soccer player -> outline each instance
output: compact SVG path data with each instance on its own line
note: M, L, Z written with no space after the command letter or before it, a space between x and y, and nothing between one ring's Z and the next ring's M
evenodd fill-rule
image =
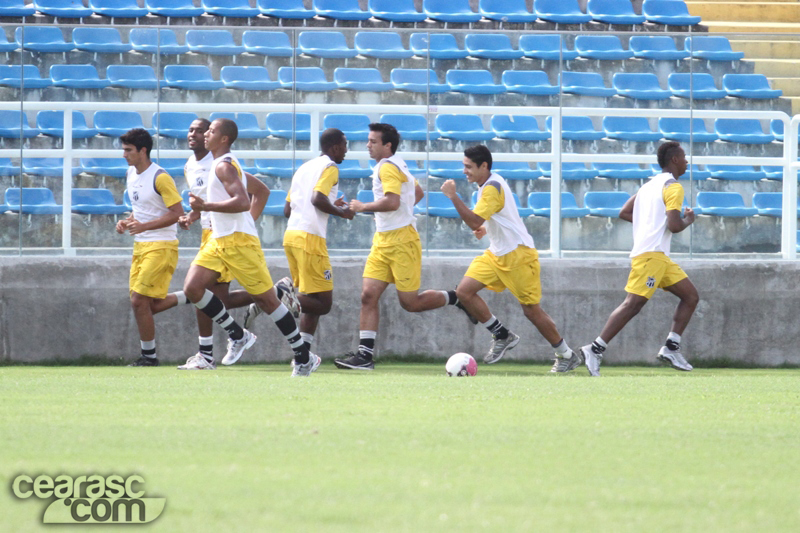
M334 361L336 366L343 369L373 370L374 366L373 356L379 320L379 299L391 282L395 284L401 307L410 312L421 312L449 305L460 305L455 291L429 290L419 293L421 278L421 245L413 210L414 205L423 197L423 191L410 173L404 160L396 153L400 140L400 135L392 125L381 123L371 123L367 146L370 157L377 162L372 173L374 202L363 203L355 199L350 201L350 209L355 212L375 212L376 227L371 250L367 259L363 275L360 320L360 339L357 353L350 353Z
M228 351L221 363L228 365L235 363L256 341L256 336L242 327L229 315L223 302L208 289L226 269L243 286L258 306L272 318L293 349L295 363L292 376L309 376L316 361L301 338L295 320L285 305L278 299L263 254L253 218L249 213L250 203L246 190L246 179L237 158L229 152L238 135L238 128L231 119L218 119L213 121L205 134L205 146L215 157L211 167L206 200L190 192L190 205L194 211L211 212L212 240L202 248L192 263L184 283L184 291L189 300L226 330L229 336Z
M579 355L569 348L552 319L540 306L541 292L539 260L533 240L520 218L512 192L504 179L499 174L491 172L492 156L488 148L478 144L464 150L464 172L469 182L479 185L478 199L474 210L470 210L459 197L453 180L447 180L441 187L442 192L451 200L462 219L478 239L489 235L489 249L473 260L456 290L457 296L468 312L486 327L493 335L491 346L483 361L488 364L494 364L519 343L520 338L501 323L492 313L478 293L483 287L500 293L507 288L519 301L525 316L555 349L556 357L552 371L568 371L580 365L582 361Z
M127 188L133 209L129 217L117 222L116 231L120 234L128 232L135 237L129 281L130 299L139 332L141 347L141 356L128 366L158 366L159 362L156 354L154 313L163 310L170 282L178 261L177 221L184 211L173 178L149 159L153 143L152 136L145 130L137 127L120 136L124 157L129 166L127 173Z
M684 189L676 180L685 173L688 165L684 151L678 142L666 142L659 147L657 155L658 163L663 172L654 176L633 196L626 202L618 217L633 223L633 248L631 254L631 269L625 290L627 295L624 301L612 312L600 334L593 343L580 348L591 376L599 376L599 368L607 345L644 306L659 287L679 297L680 301L673 317L672 328L663 347L659 351L657 359L679 370L691 371L693 367L687 362L680 350L681 335L689 322L699 300L697 290L685 273L669 256L672 234L681 232L695 221L694 211L689 207L684 208L681 217Z

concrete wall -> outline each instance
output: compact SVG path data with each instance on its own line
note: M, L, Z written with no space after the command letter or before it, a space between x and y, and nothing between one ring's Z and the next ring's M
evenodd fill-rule
M0 360L29 362L94 355L133 361L139 352L138 334L127 297L129 258L113 257L81 258L0 258ZM797 320L800 296L800 264L791 262L684 261L680 261L700 292L701 302L684 338L684 352L692 362L724 358L734 361L760 365L800 364L800 331ZM621 302L629 264L624 260L543 260L542 265L543 305L573 348L595 339L610 312ZM491 337L483 327L473 327L459 311L451 307L416 315L401 310L393 289L383 296L377 354L445 356L461 350L481 356L487 349ZM356 348L363 258L332 261L336 284L333 312L321 320L315 350L326 359ZM676 299L660 291L611 345L607 353L607 362L652 362L669 329ZM156 316L158 354L165 362L180 362L196 352L197 337L193 308L187 305ZM522 342L508 358L543 361L551 357L551 348L524 318L511 294L486 293L486 298L494 314L522 336ZM456 259L424 258L423 263L423 288L449 289L457 285L471 258ZM253 330L260 336L256 347L246 354L246 361L287 361L292 353L274 325L264 316ZM286 259L267 258L274 280L288 274ZM179 289L191 259L185 257L174 277L171 290ZM224 337L219 329L215 340L218 357L224 352ZM236 310L233 316L240 318L244 311Z

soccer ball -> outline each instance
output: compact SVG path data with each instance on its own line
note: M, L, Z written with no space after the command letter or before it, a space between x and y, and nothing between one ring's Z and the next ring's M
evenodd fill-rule
M461 352L453 355L449 358L445 366L448 377L474 376L477 372L477 364L474 358L470 355L466 353Z

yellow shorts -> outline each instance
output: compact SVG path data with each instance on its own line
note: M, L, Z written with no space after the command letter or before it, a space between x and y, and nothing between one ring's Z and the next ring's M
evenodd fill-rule
M243 233L236 233L217 239L211 239L208 245L200 249L193 263L216 272L221 273L227 269L249 294L258 295L270 290L273 286L273 282L267 267L258 237Z
M657 289L671 286L688 277L684 271L663 252L646 252L631 259L631 271L625 288L626 292L642 296L649 300Z
M132 261L129 280L129 290L145 296L157 299L162 299L166 297L172 277L178 262L178 240L172 241L134 242Z
M540 266L538 260L538 250L524 246L519 246L518 248L500 257L496 256L488 250L473 260L465 275L483 284L489 289L500 293L507 288L518 300L522 305L534 305L539 303L541 299Z
M209 242L212 238L212 230L208 229L202 229L201 245L201 249L208 245ZM229 283L233 280L233 276L227 268L219 275L217 282L220 283Z
M309 294L333 291L332 271L327 249L326 240L322 237L299 230L287 230L284 234L283 245L289 265L290 273L294 285L300 293Z
M394 244L379 244L374 241L365 265L363 277L395 284L398 291L405 292L411 292L419 290L421 283L421 244L418 235L416 239Z

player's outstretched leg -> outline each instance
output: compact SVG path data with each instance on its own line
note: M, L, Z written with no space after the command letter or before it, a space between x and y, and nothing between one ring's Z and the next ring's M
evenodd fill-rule
M664 345L660 350L657 356L658 360L669 365L678 370L690 371L694 368L685 358L681 352L681 335L690 320L699 301L699 296L695 287L688 278L684 279L664 289L679 297L680 301L673 318L672 328Z

